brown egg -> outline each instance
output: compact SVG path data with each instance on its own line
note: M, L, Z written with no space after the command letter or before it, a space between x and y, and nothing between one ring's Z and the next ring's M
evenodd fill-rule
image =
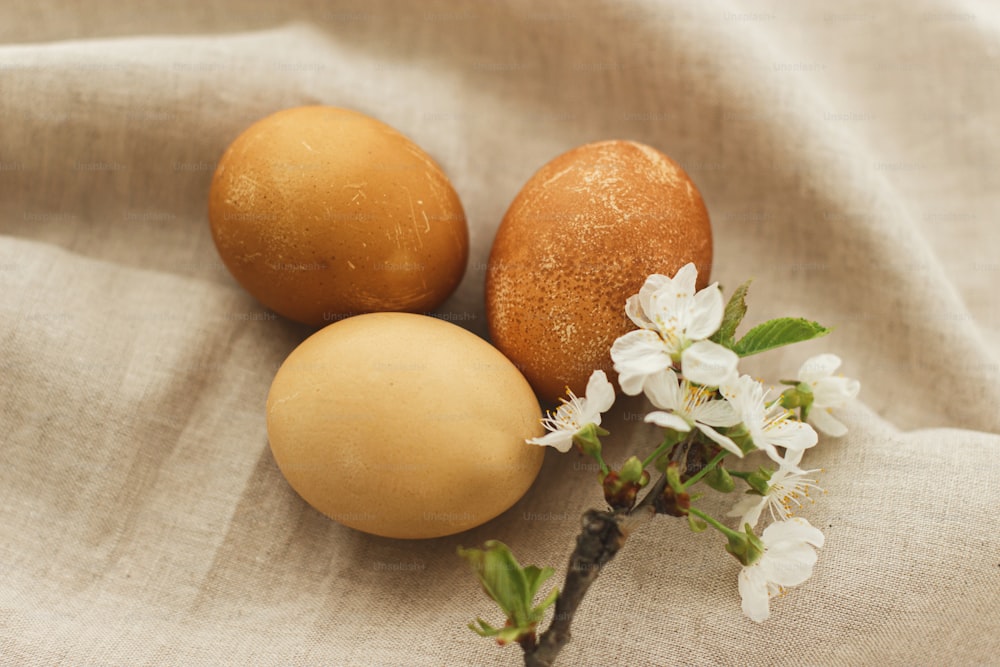
M625 300L639 289L648 275L657 273L672 275L684 264L694 261L699 271L699 287L707 285L712 259L712 237L708 213L698 190L679 164L652 147L629 141L607 141L583 145L553 159L532 176L513 201L498 230L489 259L486 286L487 315L492 342L519 367L542 399L555 402L568 386L580 396L593 369L603 369L613 378L609 349L616 338L635 327L624 313Z
M291 486L313 507L344 525L378 535L397 538L431 538L460 532L488 521L512 506L529 489L541 466L545 448L525 443L525 439L542 435L541 411L531 387L513 364L487 342L460 327L432 317L401 313L373 313L345 319L316 332L289 355L275 376L267 400L267 430L274 459Z
M213 237L223 261L239 283L264 304L290 319L317 326L357 313L376 311L428 312L436 307L455 289L464 274L468 252L468 232L461 202L443 171L425 152L393 128L358 112L330 107L314 106L282 110L255 123L238 137L221 158L211 184L209 214Z

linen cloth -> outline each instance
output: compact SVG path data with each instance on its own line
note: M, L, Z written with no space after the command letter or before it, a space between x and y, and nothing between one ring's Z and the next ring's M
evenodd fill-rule
M730 290L751 276L750 324L779 315L806 316L837 328L823 340L747 360L743 368L775 383L821 350L841 355L845 374L862 380L862 395L841 414L851 432L810 450L803 464L820 469L827 495L800 513L827 534L813 578L772 603L772 620L758 626L740 615L738 569L717 534L692 535L681 522L660 516L637 533L597 581L581 608L561 665L788 664L990 664L1000 649L1000 526L997 521L1000 433L1000 228L997 223L1000 183L1000 8L993 2L931 0L756 2L401 2L116 2L7 2L0 10L0 661L13 665L517 665L518 647L499 648L464 628L475 616L502 622L454 549L501 538L523 562L554 566L560 581L584 508L601 505L593 468L579 455L549 452L536 485L510 512L468 533L430 541L383 540L344 528L311 509L285 483L268 450L263 402L278 364L311 330L273 315L237 286L218 260L206 218L207 192L216 160L244 127L279 108L320 103L357 109L396 127L435 157L453 181L468 213L472 250L465 281L438 313L485 337L483 287L490 242L508 204L533 172L556 155L585 142L619 137L648 143L681 162L703 193L716 232L714 278ZM619 461L656 435L641 419L643 401L629 398L610 413L609 458Z

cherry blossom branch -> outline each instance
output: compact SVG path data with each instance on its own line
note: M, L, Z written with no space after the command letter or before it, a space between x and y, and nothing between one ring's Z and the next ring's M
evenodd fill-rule
M655 514L654 501L663 491L667 483L666 476L661 476L637 505L630 510L618 510L613 512L591 509L584 513L582 529L577 538L577 544L572 554L562 590L556 602L553 620L547 629L536 642L522 642L525 667L551 667L562 649L571 639L570 629L574 616L584 597L603 567L614 558L632 532L647 521Z

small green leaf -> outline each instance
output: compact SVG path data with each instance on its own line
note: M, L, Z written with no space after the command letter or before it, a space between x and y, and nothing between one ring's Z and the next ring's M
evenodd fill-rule
M546 609L555 603L559 595L559 589L554 587L539 605L535 606L532 612L535 622L539 622L542 618Z
M745 300L751 281L750 279L737 288L731 296L725 308L722 324L717 332L709 339L732 350L735 339L735 332L747 312Z
M533 600L541 585L554 574L554 569L549 567L543 568L539 568L536 566L532 565L524 568L524 574L526 586L526 596L528 601Z
M512 641L523 635L534 632L534 628L541 619L545 610L558 597L558 589L552 590L539 606L533 605L533 601L541 585L554 574L554 568L542 568L532 565L522 567L505 544L495 540L486 541L484 549L470 549L458 548L458 555L467 560L473 568L486 594L497 603L506 616L507 625L498 630L478 618L479 628L470 624L470 628L483 636L495 637L500 641Z
M524 576L520 566L507 546L499 541L491 540L485 543L486 550L459 548L458 553L472 565L486 594L498 604L508 618L517 622L526 616L527 608L524 602L526 588Z
M707 473L703 479L708 486L717 491L728 493L734 490L735 484L727 470L719 465Z
M495 637L499 632L497 629L492 627L491 625L480 618L476 618L477 621L480 627L478 627L473 623L469 622L468 627L481 636L486 637Z
M756 326L734 344L732 348L739 356L744 357L779 347L820 337L830 333L830 329L826 328L815 322L800 318L776 318Z
M697 519L692 515L687 515L689 528L695 533L700 533L707 529L708 525L707 523L701 520Z

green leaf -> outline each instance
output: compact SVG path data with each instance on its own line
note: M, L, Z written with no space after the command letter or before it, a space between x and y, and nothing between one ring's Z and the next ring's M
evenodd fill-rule
M469 622L468 627L481 636L486 637L494 637L500 632L495 628L494 628L488 623L480 618L475 619L479 623L479 628L473 623Z
M782 346L814 339L828 334L831 330L822 326L818 323L801 318L776 318L763 323L753 328L733 345L732 349L741 357L745 357Z
M495 540L485 542L485 549L470 549L458 548L458 555L467 560L473 568L486 594L497 603L507 618L508 625L498 631L479 619L480 629L469 626L482 636L495 636L501 640L515 639L523 634L534 632L534 627L541 619L546 608L552 604L558 595L557 588L550 592L541 605L534 606L533 601L541 585L554 574L554 568L540 568L533 565L522 567L505 544Z
M542 618L546 609L555 603L559 595L559 589L555 586L542 601L542 602L533 609L532 612L536 622L540 621Z
M524 568L524 574L526 586L526 594L529 601L533 600L541 585L554 574L554 569L549 567L541 568L532 565Z
M707 523L701 520L696 519L694 516L689 514L687 517L688 521L688 525L692 532L698 533L702 532L707 529L708 525Z
M703 479L708 486L717 491L728 493L734 490L735 484L727 470L719 465L707 473Z
M499 541L492 540L485 543L486 550L459 548L458 553L472 565L486 594L498 604L508 618L516 622L525 617L527 609L524 600L526 587L522 570L508 547Z
M717 332L712 336L710 340L731 349L734 343L736 330L747 312L745 300L751 280L747 280L733 292L725 308L722 324Z

